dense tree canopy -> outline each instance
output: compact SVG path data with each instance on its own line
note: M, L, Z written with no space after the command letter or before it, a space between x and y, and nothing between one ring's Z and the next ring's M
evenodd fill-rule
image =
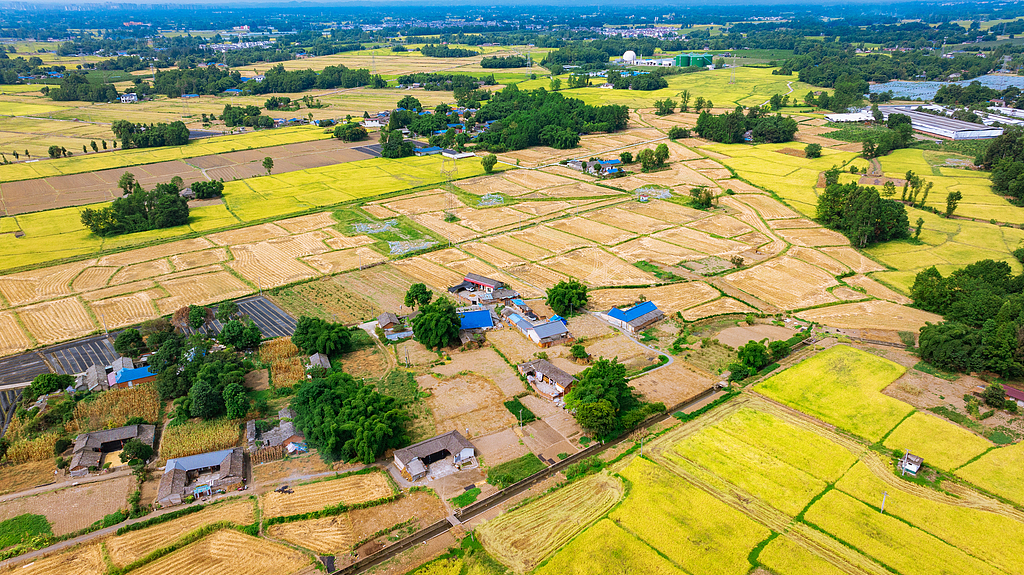
M98 235L104 237L183 225L188 223L189 212L188 201L179 195L179 184L158 184L152 191L145 191L136 185L135 191L115 200L111 205L103 208L84 208L80 217L82 224Z
M225 345L229 345L239 349L249 349L258 346L262 339L262 334L258 326L251 320L244 322L236 319L225 323L218 337L219 341Z
M738 106L733 112L716 116L705 110L699 116L694 131L703 138L723 143L737 143L742 142L747 131L751 131L751 140L760 143L790 142L797 130L796 121L778 114L772 115L760 107L750 108L745 116L742 107Z
M377 392L374 387L361 384L347 373L336 371L323 378L316 378L303 384L292 401L291 407L296 413L295 423L304 433L308 442L319 451L325 460L357 460L368 464L373 462L388 449L400 447L406 443L405 425L409 418L396 399Z
M558 315L568 316L574 313L576 309L584 307L588 301L587 287L579 281L574 279L560 281L547 291L547 295L546 304L552 308Z
M330 356L349 351L352 347L351 335L348 328L344 325L339 323L331 323L321 319L305 316L301 316L298 321L291 339L294 344L305 353L311 355L315 353L319 353Z
M922 358L938 367L953 371L974 371L989 370L1007 377L1019 377L1024 374L1024 343L1019 336L1024 330L1024 276L1014 276L1006 261L983 260L959 269L944 277L934 266L917 274L910 294L917 307L943 315L946 321L921 328L919 344Z
M567 98L560 94L542 89L530 91L520 90L513 84L498 92L480 109L475 118L478 123L494 121L490 128L479 137L480 145L491 151L498 152L523 149L531 146L546 145L560 149L572 148L578 145L581 133L618 131L626 127L629 115L627 106L610 105L602 106L590 106L577 99Z
M899 201L881 198L877 189L873 187L865 187L852 183L847 185L832 184L818 197L817 218L822 225L845 234L858 247L863 247L874 243L909 237L909 221L905 206Z
M140 148L166 146L178 146L187 144L190 136L189 130L182 121L175 121L168 124L163 123L146 125L133 123L127 120L117 120L112 125L111 129L115 136L121 140L123 148Z
M459 331L461 323L453 302L446 298L440 298L420 308L421 313L412 319L415 340L423 344L429 349L446 347L459 341Z

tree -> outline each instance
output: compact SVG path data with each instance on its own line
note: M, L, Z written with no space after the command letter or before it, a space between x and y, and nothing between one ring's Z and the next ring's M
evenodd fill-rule
M414 335L414 339L423 344L429 349L438 349L452 345L458 341L461 321L456 311L455 305L450 299L441 298L420 308L421 313L412 320Z
M373 385L364 385L347 373L336 371L323 378L314 378L301 386L290 405L296 414L295 423L312 447L316 448L325 460L342 460L372 463L388 449L400 447L407 442L405 427L409 417L397 399L378 392Z
M883 120L883 114L878 107L877 103L873 103L871 107L871 111L873 119L877 123L881 123Z
M655 165L659 167L663 166L669 157L669 150L666 144L660 143L655 147L654 153Z
M691 98L691 95L688 90L684 90L680 95L680 112L685 113L689 111L689 102Z
M914 240L919 239L920 234L925 220L921 217L919 217L916 222L916 228L914 234Z
M986 387L982 395L985 402L988 405L995 408L1003 408L1006 402L1006 396L1005 391L999 383L994 382Z
M97 143L95 141L91 141L90 144L91 147L94 152L97 152L99 148L98 147Z
M822 148L821 144L812 143L805 146L804 150L806 158L818 158L821 156Z
M262 164L263 168L264 168L269 176L274 166L274 159L268 156L263 159Z
M791 353L791 346L786 340L771 341L768 346L771 362L777 362L786 357Z
M958 191L954 192L950 192L947 196L946 201L946 207L945 214L947 218L951 218L951 217L958 206L959 201L962 200L962 193Z
M240 310L238 304L232 300L219 303L215 317L220 323L226 323L240 314Z
M25 397L37 397L48 394L71 387L75 386L75 378L69 375L61 374L44 373L35 377L30 385L26 390Z
M638 152L637 159L641 164L642 171L647 172L653 169L657 164L653 150L646 148Z
M136 186L136 180L134 175L130 172L124 172L120 177L117 184L120 189L122 189L124 195L130 195Z
M676 105L676 102L669 98L662 100L655 100L654 105L656 110L654 114L661 116L668 115L674 113Z
M698 209L707 209L713 206L716 202L717 198L713 190L706 186L699 186L690 189L690 194L693 206Z
M577 308L582 308L587 304L588 300L587 287L576 279L565 280L560 281L546 291L547 296L546 303L555 313L564 316L569 316L573 314Z
M561 86L561 79L553 77L550 81L550 85L549 86L552 91L556 91L560 90Z
M576 410L575 417L580 426L598 436L603 436L607 435L614 430L617 422L616 411L608 400L602 399L595 402L581 404Z
M153 447L144 443L137 438L132 438L125 442L123 446L121 455L123 459L128 461L137 460L147 463L154 453Z
M351 350L351 335L347 327L342 324L333 323L317 318L302 316L298 321L291 339L293 343L307 354L319 353L331 356Z
M105 140L101 140L102 149L104 150L109 149Z
M690 138L690 130L686 128L679 126L674 126L669 129L668 135L670 139Z
M194 329L198 329L207 323L210 311L207 307L190 305L188 308L188 326Z
M212 419L222 414L225 408L224 403L223 394L218 392L213 382L207 379L200 379L194 383L188 393L191 416L206 419Z
M590 356L583 345L579 343L575 343L570 348L570 353L574 358L579 359L584 359Z
M423 109L421 104L419 100L412 96L407 95L397 102L397 108L419 112Z
M887 180L884 184L881 192L881 196L887 199L891 199L895 194L896 191L894 182Z
M382 129L380 138L380 142L382 146L381 153L382 157L389 158L399 158L409 156L413 154L414 148L413 144L404 140L404 138L400 130L390 130Z
M493 169L497 162L497 156L494 154L489 154L481 158L481 164L484 169L485 173L492 173Z
M409 308L422 307L430 303L433 293L422 283L416 283L411 285L406 294L405 293L404 305Z
M631 152L624 152L620 153L619 157L622 164L631 164L633 161L633 156Z
M368 139L369 135L367 131L362 125L355 123L344 123L336 126L333 132L334 137L342 141L350 142L361 141Z
M140 356L145 348L143 338L139 331L132 328L128 328L121 332L115 340L114 348L117 353L123 356L135 358Z
M222 344L232 346L238 349L249 349L258 346L262 339L262 334L258 326L250 320L244 323L239 320L231 320L224 324L223 328L217 338Z
M225 385L222 393L226 414L229 419L240 419L245 417L251 406L244 387L236 382Z

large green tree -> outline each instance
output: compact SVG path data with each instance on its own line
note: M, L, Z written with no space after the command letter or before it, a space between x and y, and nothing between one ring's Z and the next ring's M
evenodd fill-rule
M422 283L415 283L410 286L405 295L404 301L404 305L409 308L422 307L430 303L433 295L431 291Z
M441 298L421 308L421 313L412 320L415 340L423 344L429 349L435 349L449 346L459 341L459 331L461 322L456 311L455 305L450 299Z
M584 307L588 301L587 287L576 279L562 280L547 290L547 294L546 304L552 308L557 315L568 316L574 313L576 309Z
M325 460L342 460L372 463L388 449L400 447L407 442L405 427L409 417L396 399L379 393L372 385L364 385L347 373L336 371L323 378L316 378L303 384L290 405L296 414L295 423L304 433L308 442L317 449Z
M136 357L140 356L146 347L140 332L133 328L128 328L120 333L115 340L114 347L115 351L123 356L130 357Z
M291 338L293 343L307 354L319 353L330 356L349 351L352 347L351 334L345 325L338 323L331 323L321 319L305 316L301 316L297 322L296 329Z

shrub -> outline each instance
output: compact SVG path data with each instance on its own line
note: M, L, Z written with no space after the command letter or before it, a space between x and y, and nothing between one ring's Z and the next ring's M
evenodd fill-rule
M817 158L821 157L822 147L820 144L813 143L807 145L804 150L806 158Z
M488 473L487 482L498 487L499 489L503 489L520 481L546 468L545 464L534 453L528 453L522 457L497 465L490 469Z

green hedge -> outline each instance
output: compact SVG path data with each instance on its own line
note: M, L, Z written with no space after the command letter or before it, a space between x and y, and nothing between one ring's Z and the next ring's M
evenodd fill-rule
M675 412L673 416L684 422L692 420L709 411L741 393L734 389L730 388L725 394L708 404L689 414L679 411Z

